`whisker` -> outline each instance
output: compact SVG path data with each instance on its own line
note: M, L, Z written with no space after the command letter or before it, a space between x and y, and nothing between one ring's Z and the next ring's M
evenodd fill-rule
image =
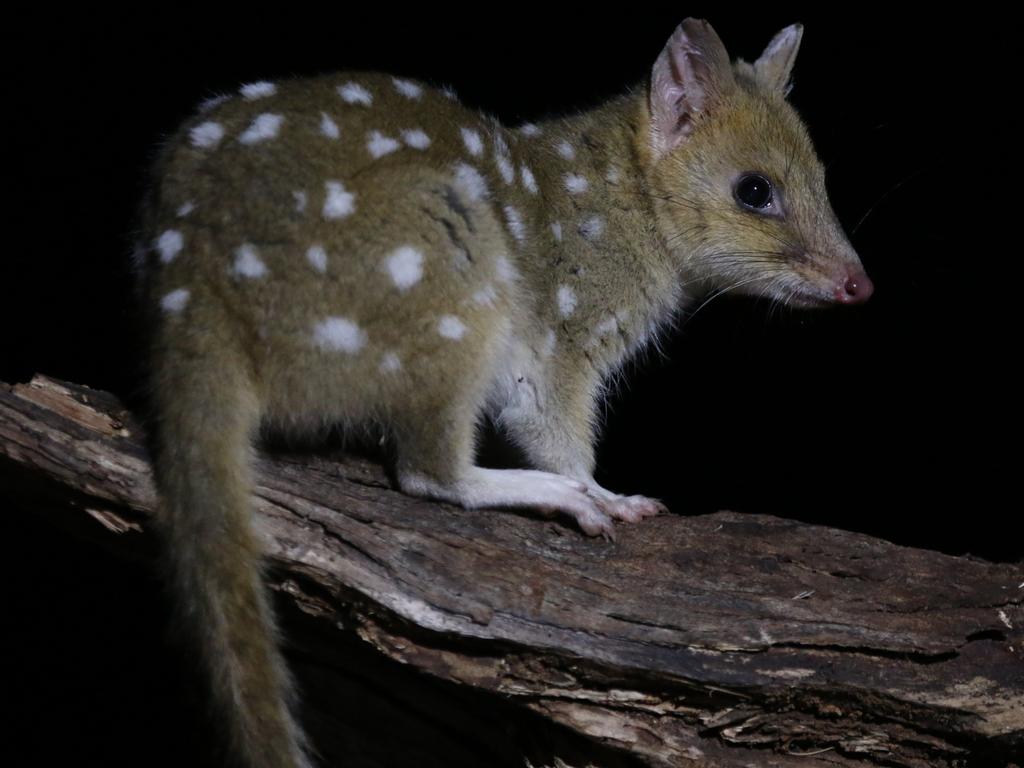
M697 314L715 299L723 295L728 292L747 284L773 277L772 275L760 275L742 280L720 289L714 292L697 307L685 320L683 324L689 323Z
M754 222L743 219L737 219L734 223L756 231L771 238L784 247L791 248L795 250L799 249L797 245L791 241L775 234L758 225ZM694 202L690 200L671 195L658 195L649 193L650 197L661 200L686 208L699 211L700 207ZM692 230L700 228L696 226Z
M924 172L924 168L919 168L898 182L881 195L861 218L850 233L851 238L854 236L870 215L877 209L879 205L893 193Z
M783 238L757 225L755 222L744 219L740 219L735 222L750 229L752 229L773 239L781 245L794 250L799 250L798 246L790 240Z

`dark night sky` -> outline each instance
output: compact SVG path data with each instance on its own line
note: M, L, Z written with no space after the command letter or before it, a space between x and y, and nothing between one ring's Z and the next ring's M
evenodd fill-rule
M999 495L1011 479L1010 451L995 446L1014 434L1019 407L1010 400L1009 330L996 319L990 271L970 264L963 244L974 239L956 184L971 145L957 118L971 74L959 63L982 51L947 52L951 21L798 12L775 2L742 17L728 4L659 9L632 16L597 11L574 16L528 10L512 14L459 12L431 18L392 11L230 21L196 17L128 22L123 17L47 20L5 44L9 76L7 189L16 203L5 229L16 241L0 262L0 380L26 380L35 370L127 394L134 391L138 361L129 305L132 288L123 268L132 216L152 148L206 96L255 80L352 68L380 69L454 86L466 102L517 122L592 104L643 78L676 23L686 14L707 16L735 56L755 58L777 29L796 20L807 25L791 98L807 121L828 171L832 201L878 290L868 306L841 312L767 314L767 305L726 298L707 307L668 345L671 361L638 366L627 388L610 402L598 477L613 488L663 497L677 513L697 513L722 508L779 514L870 533L905 544L1009 560L1024 555L1020 538L1008 535L1014 504ZM67 578L97 580L97 590L114 590L117 576L69 543L57 552L69 563ZM103 604L98 614L112 617L130 606ZM4 535L42 535L30 526ZM149 682L154 696L167 681Z

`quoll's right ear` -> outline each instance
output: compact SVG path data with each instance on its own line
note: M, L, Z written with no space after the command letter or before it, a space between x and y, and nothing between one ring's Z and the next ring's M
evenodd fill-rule
M656 159L670 152L686 140L692 132L696 118L714 108L715 103L736 85L728 54L720 38L706 21L691 18L684 21L675 31L656 61L652 70L650 86L651 136L652 150Z

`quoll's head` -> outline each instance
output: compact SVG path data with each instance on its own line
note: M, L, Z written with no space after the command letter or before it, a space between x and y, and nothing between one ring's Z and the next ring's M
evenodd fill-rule
M653 67L649 91L649 147L648 179L664 236L708 291L736 290L804 307L862 303L872 295L873 286L833 212L826 192L823 169L800 118L786 99L790 76L802 35L802 27L794 25L781 30L755 62L731 61L719 37L707 22L688 19L676 30Z

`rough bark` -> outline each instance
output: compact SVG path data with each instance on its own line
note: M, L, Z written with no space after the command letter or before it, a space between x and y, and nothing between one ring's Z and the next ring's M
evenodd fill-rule
M459 742L468 727L466 764L500 764L487 750L515 751L506 764L533 764L691 766L1005 766L1024 750L1024 568L908 548L865 536L771 517L724 512L698 517L665 516L620 529L615 543L584 537L568 526L524 514L472 512L404 496L391 490L379 466L347 456L275 455L259 459L255 507L259 526L266 535L271 586L299 609L286 624L300 681L308 694L308 717L325 759L347 748L342 709L354 686L417 690L417 707L403 706L401 718L426 720L424 743ZM0 385L0 480L20 506L104 545L121 557L150 560L156 547L147 530L156 505L141 429L112 395L39 377L27 385ZM524 718L534 743L528 749L494 723ZM338 671L362 653L364 672Z

